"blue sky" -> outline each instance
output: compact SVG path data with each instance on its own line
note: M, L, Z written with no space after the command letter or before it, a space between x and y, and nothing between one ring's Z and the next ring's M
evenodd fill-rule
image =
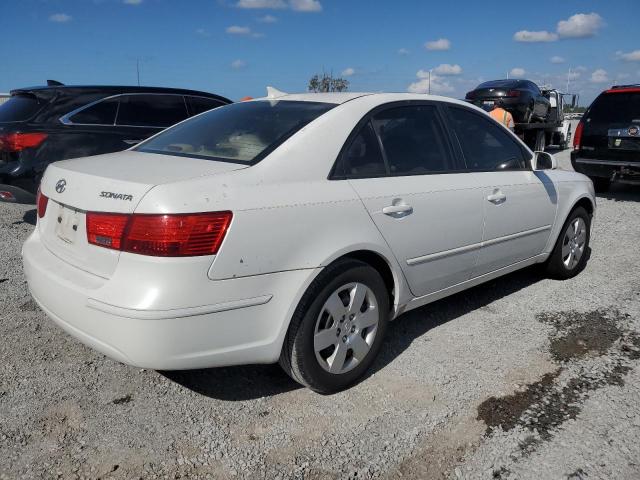
M291 92L305 90L310 75L324 71L348 77L353 91L426 91L430 69L432 92L460 98L482 80L520 76L565 89L567 76L571 67L571 91L580 93L584 104L613 83L640 83L640 35L636 26L640 17L638 0L617 0L613 9L610 2L581 0L522 2L455 2L343 0L2 0L0 27L4 40L0 46L0 91L42 83L49 77L70 84L136 84L136 59L140 59L141 84L191 88L214 92L232 98L264 95L266 84Z

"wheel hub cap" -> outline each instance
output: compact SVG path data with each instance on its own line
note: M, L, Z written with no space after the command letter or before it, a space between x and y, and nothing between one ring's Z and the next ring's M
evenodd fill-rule
M583 219L579 217L573 220L567 227L563 238L562 253L562 260L566 268L570 270L574 269L578 264L583 256L586 243L586 225Z

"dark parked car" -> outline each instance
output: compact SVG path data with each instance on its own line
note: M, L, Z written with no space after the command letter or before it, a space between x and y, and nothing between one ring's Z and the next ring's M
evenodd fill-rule
M571 162L575 170L591 177L596 191L602 192L608 189L612 181L640 185L640 85L631 85L615 86L599 95L584 114L574 134L574 150L571 155Z
M517 123L530 123L534 121L546 121L551 108L549 100L534 82L527 80L509 79L485 81L466 94L466 100L482 108L491 105L497 100L501 101L504 109L510 112Z
M34 202L41 175L49 163L59 160L113 152L126 149L163 129L198 113L231 103L227 98L199 91L168 88L113 86L66 86L52 81L46 86L17 89L12 91L10 99L0 106L0 200L25 203Z

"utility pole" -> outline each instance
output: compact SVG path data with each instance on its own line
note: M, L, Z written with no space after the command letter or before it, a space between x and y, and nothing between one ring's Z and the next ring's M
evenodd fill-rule
M570 83L571 69L569 66L569 69L567 77L567 93L570 93Z
M428 81L428 94L431 94L431 75L432 69L429 70Z

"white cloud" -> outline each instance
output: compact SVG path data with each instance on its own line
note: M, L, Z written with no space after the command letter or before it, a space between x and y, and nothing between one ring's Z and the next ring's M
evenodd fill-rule
M347 68L341 72L341 75L345 77L351 76L355 74L355 69L350 67L348 68Z
M139 5L144 2L142 1L144 0L123 0L123 3L129 5Z
M430 89L432 94L452 93L455 89L448 80L434 73L429 74L429 71L419 70L416 74L418 81L410 84L408 88L408 92L413 93L429 93L429 82L431 87Z
M576 67L573 69L580 72L586 72L588 69L584 66L581 65Z
M409 50L405 48L401 48L396 52L400 55L409 55Z
M302 12L318 12L322 11L322 6L319 0L288 0L288 3L283 0L238 0L236 7L244 9L281 9L290 8L295 11Z
M277 18L275 16L269 15L265 15L262 17L258 18L258 22L263 23L275 23L277 22Z
M283 9L287 6L283 0L239 0L236 6L243 9Z
M290 5L292 10L302 12L318 12L322 11L322 6L318 0L290 0Z
M591 80L589 80L593 83L607 83L609 82L608 75L607 71L603 69L598 69L591 73Z
M640 49L632 51L626 53L621 51L616 52L616 56L620 59L630 62L635 61L640 61Z
M68 22L72 20L72 18L70 15L63 13L55 13L57 14L52 14L49 18L50 21L58 23L64 23Z
M432 70L437 74L444 75L460 75L462 72L462 68L457 64L451 65L453 64L442 64L436 67Z
M226 33L234 35L249 35L252 33L250 28L249 27L245 27L234 25L235 26L231 26L226 29Z
M554 64L560 64L565 63L566 59L560 56L554 56L550 58L550 62Z
M210 35L210 34L206 29L202 28L199 28L195 30L195 32L198 36L205 37L209 37Z
M518 67L511 69L510 74L513 77L523 77L526 73L525 69Z
M583 14L581 13L573 15L566 20L559 21L557 25L557 33L562 38L582 38L594 36L597 32L604 24L602 17L596 13Z
M231 67L234 69L240 69L246 66L247 65L245 61L238 59L236 60L235 60L231 63Z
M513 39L518 42L534 43L537 42L551 42L555 41L559 38L557 34L545 30L541 31L533 31L523 30L517 32L513 35Z
M425 47L427 50L438 51L449 50L451 47L451 42L447 39L441 38L434 41L429 41L425 43Z

